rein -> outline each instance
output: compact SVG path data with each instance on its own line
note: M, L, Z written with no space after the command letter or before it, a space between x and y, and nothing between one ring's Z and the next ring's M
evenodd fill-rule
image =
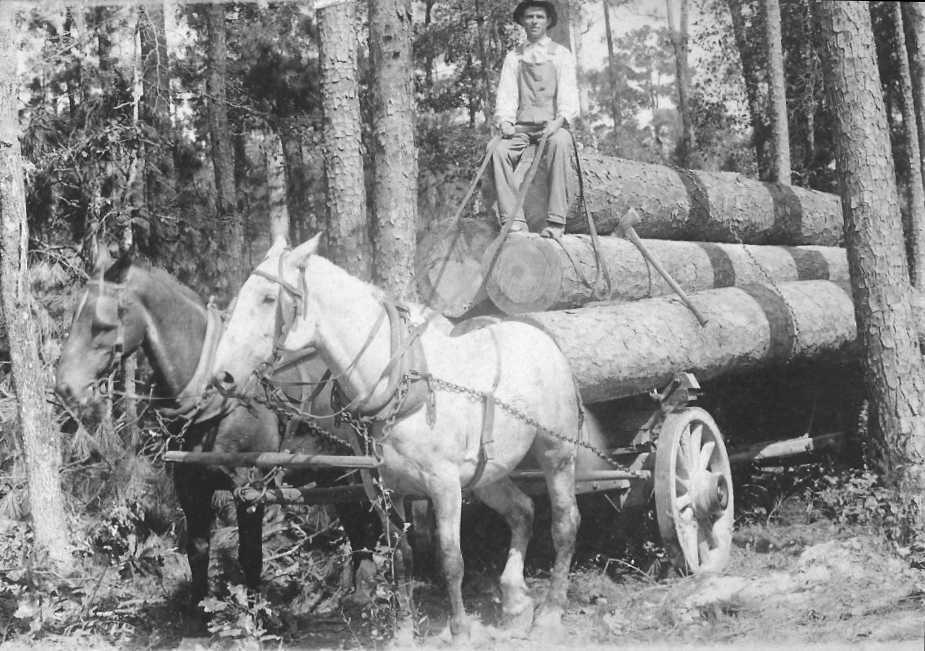
M407 314L407 308L387 298L380 301L383 309L370 330L364 343L349 365L335 378L328 370L305 402L311 404L327 383L332 383L332 396L344 394L339 381L353 371L374 340L386 319L389 323L390 339L390 357L383 370L366 395L359 395L334 409L332 414L304 414L310 418L337 418L347 414L355 414L364 419L390 421L416 409L425 402L431 404L426 395L413 394L403 386L411 381L426 379L426 361L420 341L420 336L436 313L419 325L412 327L409 334L401 314ZM307 278L305 267L299 267L299 288L285 280L282 271L283 259L287 250L280 256L277 275L258 269L253 273L274 283L293 298L298 307L289 318L284 314L281 301L277 301L276 328L274 344L273 359L278 359L283 349L282 342L297 314L306 315ZM378 385L386 376L388 380L384 398L375 403L369 404ZM276 371L279 367L271 363L269 368L258 368L253 373L261 381L269 381L266 377L268 371ZM428 420L433 421L432 410L428 409ZM386 411L390 412L386 417L381 416ZM414 398L409 406L408 397ZM415 370L415 360L420 368ZM391 403L392 409L386 409Z

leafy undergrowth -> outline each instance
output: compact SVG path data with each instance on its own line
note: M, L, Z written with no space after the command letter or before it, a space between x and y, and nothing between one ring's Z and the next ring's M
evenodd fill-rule
M903 512L874 475L858 469L832 469L816 466L753 472L748 483L737 487L737 522L729 568L721 576L679 577L670 570L658 545L651 513L617 512L602 495L587 496L581 501L584 518L569 594L570 602L561 633L536 640L512 639L500 626L500 594L496 583L505 555L506 538L502 526L476 504L465 509L463 543L468 565L463 596L474 622L470 644L487 648L508 648L731 644L737 646L882 643L892 648L903 643L922 648L925 548L911 535ZM140 513L129 505L88 526L77 572L65 578L28 564L29 530L20 520L0 520L0 638L8 647L173 648L323 648L442 647L452 643L447 627L448 602L440 583L418 580L410 616L396 616L402 593L385 581L392 557L387 549L377 549L378 582L368 604L353 604L349 555L339 527L323 509L270 509L265 526L265 585L258 595L244 589L235 563L235 531L226 520L213 538L214 595L201 604L211 615L207 626L188 606L188 570L173 530L160 535L144 531ZM550 553L547 512L539 505L535 540L527 556L528 585L538 601L547 587Z

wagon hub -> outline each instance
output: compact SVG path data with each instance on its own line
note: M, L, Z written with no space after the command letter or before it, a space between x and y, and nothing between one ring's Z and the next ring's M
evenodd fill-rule
M729 487L727 479L722 473L705 471L696 474L693 479L692 486L693 507L697 519L706 519L720 516L726 509L729 502Z

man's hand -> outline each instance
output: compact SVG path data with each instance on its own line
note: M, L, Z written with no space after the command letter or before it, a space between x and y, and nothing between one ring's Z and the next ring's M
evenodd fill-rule
M502 122L500 125L500 129L502 137L506 138L510 138L514 136L516 132L515 126L510 122Z
M541 134L541 137L549 139L548 138L555 134L558 130L562 128L564 124L564 118L560 117L553 120L547 122Z

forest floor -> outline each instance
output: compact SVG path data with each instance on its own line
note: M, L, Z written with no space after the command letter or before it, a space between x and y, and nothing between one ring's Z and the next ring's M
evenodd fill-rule
M501 524L477 504L467 508L464 518L464 552L468 563L463 595L474 623L468 647L486 649L714 647L923 648L925 637L925 548L902 540L902 517L874 476L856 469L827 471L818 467L754 472L746 485L737 486L737 520L730 565L721 576L680 577L670 570L656 541L652 513L635 511L617 512L598 494L582 499L583 523L562 633L537 639L513 639L499 627L498 572L504 560L506 539ZM125 541L125 548L84 558L82 576L53 577L33 568L10 569L9 561L28 544L22 522L0 519L0 648L439 648L451 646L446 595L438 582L422 581L417 584L412 615L396 624L393 592L380 585L370 605L350 605L345 547L335 523L317 509L308 515L279 511L270 514L266 528L265 589L256 597L235 583L234 529L219 528L213 545L217 595L206 604L213 613L209 632L181 606L188 591L188 567L173 535L139 537L111 527L112 541ZM539 506L535 541L528 554L528 585L538 601L546 588L550 555L548 521Z

